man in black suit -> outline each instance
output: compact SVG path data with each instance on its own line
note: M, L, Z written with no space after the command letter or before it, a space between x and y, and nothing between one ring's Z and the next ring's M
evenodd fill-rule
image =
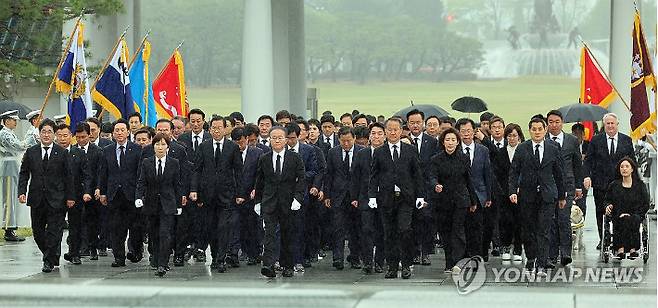
M330 227L322 228L328 224L327 219L320 219L321 215L327 212L321 201L324 197L324 193L321 190L326 170L326 162L325 153L329 151L329 146L319 140L320 130L320 122L314 119L310 119L307 123L301 120L300 124L304 124L308 133L305 140L307 144L313 148L317 163L317 173L311 185L309 200L309 205L305 214L305 230L306 238L303 267L308 267L312 266L312 262L317 262L319 254L327 255L320 251L321 245L327 242L331 235L326 232ZM315 144L309 136L314 136Z
M109 208L100 205L100 191L98 188L98 174L100 163L98 163L93 174L96 182L94 186L95 189L93 197L94 197L94 202L97 206L98 217L99 239L97 246L99 256L107 256L107 248L111 248L111 240L110 219ZM101 150L112 143L110 140L104 138L100 138L100 135L102 127L102 123L95 117L86 118L86 122L89 126L89 142Z
M551 140L557 143L560 147L563 159L564 178L566 193L566 206L563 208L555 207L555 217L550 226L549 236L550 238L549 259L548 268L552 268L557 263L558 253L561 257L561 263L564 267L572 262L571 252L572 248L571 209L573 201L583 197L582 188L583 181L582 174L582 159L579 148L579 140L574 136L566 133L562 131L563 123L562 113L557 110L552 110L547 114L548 128L547 140Z
M112 251L115 260L111 267L123 267L127 256L125 252L126 239L129 228L131 236L129 245L133 250L133 254L128 257L131 262L136 263L140 261L143 256L142 222L135 220L137 212L134 202L135 190L142 149L139 145L133 143L128 140L128 122L124 119L118 119L113 124L113 133L114 143L103 148L103 155L100 160L99 175L100 202L110 209L110 223L112 234Z
M71 146L71 141L72 135L69 126L65 124L60 124L56 130L56 138L57 144L63 148L68 157L73 179L75 198L76 202L74 206L67 209L69 227L68 229L69 233L67 241L69 245L69 252L64 254L64 259L76 265L81 265L80 254L83 229L82 213L83 211L83 202L87 202L92 200L91 195L91 175L86 156L79 148Z
M229 254L233 261L237 261L238 252L240 248L247 259L247 265L253 265L257 264L261 254L262 246L262 222L258 215L254 210L254 201L250 198L242 204L238 206L238 212L231 224L231 229L236 230L229 249ZM252 133L237 126L231 133L232 140L239 146L241 158L243 162L243 167L241 185L245 192L250 192L254 189L256 177L256 172L258 161L263 152L260 148L248 145L247 135Z
M173 122L167 119L159 119L155 125L156 132L165 136L169 142L167 148L167 156L177 159L180 170L180 179L182 192L187 196L189 192L190 163L187 154L186 147L173 139L173 132L174 126ZM187 206L183 206L181 215L178 215L174 218L175 224L173 237L171 242L175 251L174 256L174 266L184 266L184 257L187 248L191 243L192 234L193 222L191 213L187 210ZM152 143L142 148L142 161L147 158L155 156L153 141ZM151 251L151 245L149 245L149 251Z
M424 184L417 151L412 145L400 142L402 130L402 121L396 118L386 120L386 126L387 144L375 150L371 169L368 193L370 207L378 207L382 216L385 237L386 261L389 268L384 278L397 278L398 264L402 262L402 278L408 280L411 276L410 267L412 263L413 245L413 234L411 228L411 221L414 208L426 206L425 200L421 197L424 193Z
M383 272L383 264L385 256L384 249L384 233L380 214L377 208L371 208L368 204L368 187L370 176L370 168L375 149L383 145L385 141L385 129L382 123L375 122L371 125L369 130L370 136L370 146L365 148L354 155L351 182L351 193L352 205L357 204L360 211L361 223L361 255L363 262L363 266L362 270L364 274L379 273ZM373 247L376 251L373 257Z
M562 156L559 147L556 143L545 140L546 130L546 123L542 117L533 117L529 123L529 127L531 139L519 144L515 152L509 176L509 197L511 202L520 206L523 226L522 234L526 257L526 270L532 273L536 271L538 276L546 276L545 270L547 263L549 243L549 228L557 203L560 208L564 208L566 204L566 195L562 165Z
M196 248L205 251L206 247L210 244L212 256L211 268L216 268L220 274L226 271L225 259L228 251L229 240L233 238L233 231L229 228L232 216L240 205L246 200L245 192L242 188L242 174L243 164L238 145L225 138L226 120L222 117L214 117L209 123L212 140L207 140L201 144L195 154L194 173L191 180L190 191L190 199L197 202L204 218L202 236L201 241L197 243Z
M339 145L329 150L327 158L326 181L323 189L326 198L324 202L325 206L330 209L333 221L333 267L341 271L344 267L344 254L345 240L348 239L350 254L347 260L353 269L361 268L360 246L361 242L360 237L361 231L360 216L358 210L358 203L353 202L351 191L351 180L353 173L353 162L355 155L364 148L355 144L355 137L351 127L343 127L338 132Z
M325 160L327 159L329 150L339 144L338 138L335 132L335 117L329 114L327 115L323 115L320 119L320 136L318 142L318 146L322 149ZM333 243L333 225L331 212L325 207L321 206L318 211L318 215L320 223L320 241L323 251L330 250ZM321 256L325 257L325 253L321 252Z
M88 171L90 176L89 187L87 191L92 193L95 197L95 191L98 186L98 172L99 160L102 155L102 149L94 144L90 142L90 125L86 122L79 122L76 126L75 132L76 142L76 147L80 149L86 157ZM83 196L84 205L83 210L83 230L86 230L87 241L87 245L90 255L90 260L98 260L98 250L103 248L99 238L101 227L101 214L100 209L101 205L99 201L94 199L86 201Z
M174 229L175 217L180 209L180 205L186 205L186 194L183 189L181 169L179 160L167 154L169 150L170 138L162 133L158 133L152 140L151 148L155 154L143 159L140 169L140 175L138 179L135 194L135 206L143 209L142 214L148 217L149 235L149 246L153 255L151 265L157 268L156 275L163 277L168 269L169 256L172 250L172 236Z
M63 148L53 143L56 126L52 120L46 119L39 126L40 143L29 148L23 156L19 174L18 191L19 202L26 203L31 209L31 222L34 239L43 255L43 272L51 272L55 266L59 266L59 258L61 254L61 241L66 209L75 206L75 192L69 159ZM29 191L29 200L27 196Z
M327 151L332 148L338 146L339 144L338 136L336 136L335 131L335 124L334 126L335 118L331 115L326 115L321 117L320 121L322 133L320 137L320 142L327 144ZM326 152L325 155L326 157Z
M439 150L438 141L424 132L425 114L417 108L407 113L407 125L410 130L410 135L419 155L420 163L420 167L423 172L422 176L426 184L424 187L430 187L428 173L431 157L437 154ZM414 210L412 226L414 228L415 242L414 263L428 266L432 264L428 255L434 251L434 240L433 235L436 234L435 224L433 220L432 210L429 206ZM422 196L426 200L430 200L429 196L432 192L426 188L426 192Z
M269 115L263 115L258 118L257 122L259 133L257 145L265 153L270 151L271 144L269 138L269 133L271 128L274 124L274 119Z
M463 118L457 121L455 128L459 131L461 139L460 147L464 154L470 159L471 167L471 180L477 196L479 204L474 211L469 210L466 220L467 252L469 256L481 255L485 262L488 261L489 253L489 245L490 237L486 243L483 240L485 220L484 212L487 208L491 207L492 201L493 172L491 166L489 150L483 145L474 142L475 124L471 119ZM491 228L487 232L492 232L495 217L491 215L486 217L493 221L485 223Z
M618 119L615 113L607 113L603 118L605 134L598 134L593 137L588 147L586 158L584 164L584 188L588 189L593 186L598 231L599 237L601 236L602 224L602 219L605 212L605 197L609 183L613 180L618 172L616 166L620 159L626 156L636 159L632 142L630 137L618 131ZM596 249L600 249L600 241Z
M258 163L255 190L251 192L257 207L262 214L265 226L263 265L261 269L261 274L270 278L277 277L274 268L275 258L274 251L276 247L276 228L280 225L281 237L281 252L278 260L283 268L282 276L287 277L293 277L293 261L294 217L292 211L300 210L306 189L304 164L299 154L286 150L286 131L282 126L272 127L269 138L273 152L261 156Z
M205 121L205 113L201 110L196 108L189 111L188 116L191 130L180 135L178 141L186 147L187 151L187 163L182 165L187 165L190 171L190 182L192 175L191 170L194 170L194 160L198 146L205 141L212 139L210 133L204 129ZM189 199L188 205L183 210L182 215L188 216L190 224L190 242L193 243L194 257L197 262L205 263L206 259L205 254L205 248L196 247L196 244L203 241L204 219L204 211L196 203ZM179 261L175 257L174 266L183 264L175 261Z
M304 271L304 264L309 265L305 260L305 247L307 235L306 228L306 214L311 204L311 199L310 192L318 174L317 159L315 150L312 146L302 143L299 139L301 132L300 126L293 121L286 126L287 138L287 150L299 154L305 166L305 183L307 183L307 189L304 195L304 200L300 200L303 206L300 210L295 212L294 218L295 222L295 227L293 259L295 266L295 271Z

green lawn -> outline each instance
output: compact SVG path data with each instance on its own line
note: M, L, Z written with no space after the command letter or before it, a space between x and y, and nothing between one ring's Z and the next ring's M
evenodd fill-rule
M488 104L490 111L503 116L507 122L525 124L530 116L539 113L545 114L548 110L579 101L579 80L556 77L526 77L522 78L494 81L475 81L434 83L430 82L372 82L362 85L345 82L334 83L324 82L308 86L318 88L319 111L332 110L334 114L340 114L357 109L363 112L375 115L382 114L388 116L396 111L409 105L409 100L413 99L415 103L434 103L451 112L450 103L459 97L468 95L480 97ZM200 107L208 113L227 114L240 108L240 88L191 88L189 92L189 100L191 108ZM466 115L452 111L452 117L458 118Z

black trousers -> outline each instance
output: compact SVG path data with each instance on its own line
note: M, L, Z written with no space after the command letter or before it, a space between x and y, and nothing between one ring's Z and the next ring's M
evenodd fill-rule
M143 249L143 238L142 236L143 230L140 222L136 222L137 209L134 204L125 197L120 190L109 205L110 210L112 246L112 250L115 260L125 261L126 255L126 241L129 229L131 234L130 241L127 246L138 250L132 252L141 254Z
M520 203L521 211L523 222L523 230L522 234L526 257L529 262L536 260L536 267L544 267L547 263L549 244L549 230L556 205L556 202L547 203L543 201L539 195L533 201Z
M613 218L613 231L614 235L613 240L613 248L615 251L622 247L623 247L625 252L629 252L631 248L636 250L640 248L640 236L639 229L641 221L638 217L634 216L626 216L622 218L617 217Z
M605 202L605 198L607 191L605 188L593 188L593 193L595 205L595 210L599 240L601 240L603 217L605 213L605 209L606 205Z
M465 224L466 224L466 236L467 244L466 248L467 254L470 257L483 254L482 248L483 246L483 236L484 206L482 205L478 205L476 211L472 212L468 211Z
M204 204L200 212L204 214L203 221L203 235L200 243L197 248L203 250L210 245L213 262L223 263L228 252L230 239L232 239L234 230L231 229L231 222L235 213L236 208L223 203L219 200L215 199L210 202Z
M361 258L360 254L361 236L361 231L360 212L350 204L352 202L345 197L342 204L332 204L331 210L333 221L333 241L332 245L333 257L333 262L344 262L345 258L344 254L345 244L345 240L348 240L348 247L350 251L348 261L353 262L359 262Z
M174 216L174 222L175 226L172 230L174 236L171 244L175 252L175 256L182 257L185 253L188 246L192 245L193 237L193 205L195 208L196 204L188 204L184 207L182 209L181 215Z
M373 265L373 259L376 264L383 265L385 258L384 235L381 217L378 209L373 209L369 208L360 211L361 223L361 257L364 265ZM359 206L367 206L367 204Z
M514 249L513 253L516 255L521 255L522 251L522 238L523 222L520 205L514 204L508 199L500 202L500 228L501 242L502 246L507 246L514 245Z
M168 215L161 212L157 215L152 215L148 216L149 249L153 254L153 263L157 266L167 266L172 249L172 238L175 222L175 215Z
M268 267L273 266L277 259L275 254L278 244L276 233L280 225L280 253L278 259L281 267L291 269L293 265L294 218L290 209L290 204L285 202L275 205L275 210L261 208L261 212L264 220L264 242L263 265Z
M71 208L67 208L68 220L69 227L68 232L69 255L73 257L79 257L80 253L82 240L83 220L83 206L82 201L76 201L75 206Z
M565 208L561 209L557 206L555 206L554 215L549 227L549 236L550 240L549 255L549 259L553 260L557 260L558 256L564 257L571 257L572 245L572 238L571 221L570 217L571 213L571 209L574 198L573 190L570 190L567 195Z
M112 230L111 225L112 221L111 212L110 207L101 205L98 201L99 219L99 249L104 249L112 247Z
M89 250L94 250L102 248L100 241L100 218L101 220L100 211L100 207L102 206L98 201L92 200L92 201L84 203L83 218L83 227L86 231L86 236Z
M316 197L310 196L309 202L304 214L305 218L304 239L305 243L304 248L304 259L308 259L317 258L320 248L321 235L320 225L321 221L319 213L324 206L321 203Z
M262 221L259 215L254 212L254 202L250 201L242 206L239 210L239 246L243 254L250 258L258 258L262 253L263 230ZM235 253L237 256L237 251L234 251L236 246L233 246L231 254Z
M59 260L61 253L61 244L66 212L65 206L58 208L53 208L44 200L36 207L32 206L30 209L31 217L31 222L34 239L39 249L43 255L43 262L47 261L54 265L59 265Z
M408 267L412 265L413 251L414 247L413 238L413 233L411 228L412 214L415 208L413 199L406 198L401 195L397 196L393 192L377 200L384 229L386 256L386 260L389 270L397 270L401 261L403 267Z
M143 256L144 246L144 237L147 233L149 220L147 216L142 213L142 208L135 208L135 214L132 223L129 228L128 251L139 257Z
M423 255L427 255L433 252L434 248L433 229L434 224L431 206L420 209L414 209L412 219L412 223L414 234L415 243L414 256Z
M505 196L496 196L492 201L491 207L482 207L483 212L482 243L482 255L488 255L489 251L490 243L493 248L500 248L500 231L499 227L500 215L500 205L505 198Z
M437 221L437 227L443 246L446 262L445 268L449 269L455 266L457 262L466 256L466 221L468 213L468 207L459 207L449 201L445 201L440 203L436 203Z

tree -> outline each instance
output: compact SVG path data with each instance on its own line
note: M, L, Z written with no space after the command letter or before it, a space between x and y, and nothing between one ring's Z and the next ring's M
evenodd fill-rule
M27 81L32 82L45 83L51 81L53 76L45 73L45 68L51 68L57 65L62 53L62 25L64 21L76 18L81 14L98 16L114 14L124 9L122 1L118 0L58 0L14 0L10 1L0 1L0 63L0 99L10 99L19 92L23 83Z

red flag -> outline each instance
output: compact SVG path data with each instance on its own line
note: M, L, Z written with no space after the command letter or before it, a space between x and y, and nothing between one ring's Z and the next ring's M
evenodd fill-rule
M187 112L186 93L184 77L184 68L182 58L177 48L168 62L153 82L152 86L158 117L170 119L178 115L187 116Z
M656 111L651 109L647 95L648 91L652 91L656 94L656 81L652 69L650 57L641 25L639 12L636 9L635 16L633 34L633 53L631 83L631 102L630 110L632 115L630 120L631 130L631 137L636 140L648 134L656 131Z
M612 85L597 64L597 63L587 46L583 46L581 54L581 59L580 63L581 67L581 84L580 99L581 103L599 105L602 107L607 108L617 94ZM585 140L591 140L592 136L594 135L592 122L583 122L585 129Z

